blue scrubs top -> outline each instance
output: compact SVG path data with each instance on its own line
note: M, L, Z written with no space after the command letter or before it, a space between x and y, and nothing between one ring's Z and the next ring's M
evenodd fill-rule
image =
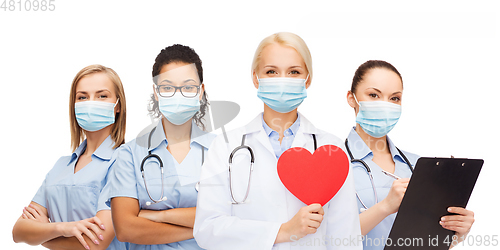
M161 119L152 135L150 149L148 143L149 132L121 146L118 151L118 156L114 166L114 174L111 178L111 189L108 204L113 197L129 197L137 199L140 205L140 209L155 210L164 210L174 208L196 207L198 193L194 186L200 179L200 175L202 163L202 146L206 157L208 148L215 137L215 135L204 132L192 121L190 151L181 163L177 162L167 149L167 143ZM147 194L140 169L142 160L148 155L148 150L162 158L164 169L164 191L163 195L167 200L154 204ZM156 200L161 199L161 174L158 159L151 158L144 163L144 169L147 186L151 197ZM194 238L183 241L168 244L154 245L139 245L130 243L130 249L200 249ZM148 206L147 202L152 202Z
M72 222L94 217L99 210L111 210L105 203L109 196L108 173L112 172L110 167L115 160L115 149L113 149L114 143L109 135L91 156L92 161L74 174L74 168L80 156L85 150L87 145L86 140L76 149L71 156L65 156L60 158L46 176L45 180L32 200L33 201L46 208L51 222ZM117 250L128 249L128 243L119 242L116 236L107 249L112 250Z
M379 166L372 161L373 157L373 153L353 128L348 137L348 144L354 158L363 160L371 169L375 186L377 193L379 202L385 198L388 194L393 182L395 179L384 174ZM365 168L361 163L356 162L352 164L352 171L354 178L356 191L363 203L369 208L375 204L374 194L370 179ZM393 224L397 213L394 213L385 218L364 237L363 244L364 249L382 250L384 246ZM394 174L402 178L409 178L411 175L411 170L397 150L395 144L387 137L388 145L395 164L395 170ZM413 167L420 156L403 151L404 154L408 159ZM357 200L358 208L358 212L361 213L359 209L364 208L358 198Z

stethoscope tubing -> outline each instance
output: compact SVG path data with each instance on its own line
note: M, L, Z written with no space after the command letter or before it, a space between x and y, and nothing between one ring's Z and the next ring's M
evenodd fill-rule
M143 158L140 169L144 183L145 189L148 195L152 202L147 202L146 205L156 204L161 202L167 200L166 196L164 196L164 167L163 162L159 156L155 154L152 154L151 150L149 150L151 146L151 138L153 134L156 129L156 127L155 127L150 131L148 139L148 154L147 156ZM160 199L158 200L153 199L148 189L146 180L145 175L144 165L146 161L151 158L155 158L158 160L161 173L161 192ZM202 165L204 161L204 148L202 145ZM199 185L199 181L195 186L196 190Z
M345 146L352 163L356 162L361 163L367 172L368 176L369 176L373 191L375 199L375 204L378 203L378 197L374 182L374 181L371 169L365 161L360 159L355 159L349 147L348 143L348 139L346 139L345 142ZM410 169L413 174L413 168L409 161L402 151L398 148L396 146L396 148L402 157L403 159ZM368 209L368 208L364 203L359 196L357 192L356 191L356 196L359 201L364 208L364 210Z
M242 141L241 145L235 148L231 153L229 157L229 165L228 169L229 179L229 185L232 202L232 204L243 204L247 200L249 193L251 182L251 178L254 167L254 163L255 157L252 148L249 146L244 145L245 143L245 139L246 135L244 134L242 137ZM237 201L234 195L233 189L232 174L231 169L233 165L233 158L237 151L242 149L246 149L249 151L250 155L250 162L249 175L247 187L245 195L242 201Z
M245 133L242 137L242 141L240 146L234 148L229 157L229 165L228 169L229 179L229 184L231 199L232 199L231 203L234 204L242 204L246 202L249 194L250 189L252 172L253 172L254 168L254 164L255 158L252 148L249 146L245 145L245 139L246 135ZM235 198L233 190L233 186L231 169L233 166L232 162L233 158L237 151L242 149L246 149L249 151L251 159L250 160L250 165L248 182L246 192L244 197L242 201L237 201ZM314 149L316 152L317 146L316 134L312 134L314 145Z

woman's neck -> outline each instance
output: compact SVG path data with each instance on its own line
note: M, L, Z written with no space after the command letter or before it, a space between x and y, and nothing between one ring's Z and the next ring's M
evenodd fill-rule
M385 136L378 138L373 137L368 134L361 128L359 124L356 124L356 131L361 138L370 149L373 153L375 155L385 154L388 153L390 154L390 152L387 141L387 136Z
M191 127L192 119L189 120L185 123L181 125L177 125L173 124L170 122L164 117L162 117L162 122L165 135L169 145L186 141L190 141L191 137Z
M83 154L84 156L92 155L102 143L110 134L111 133L111 129L113 125L110 125L100 130L92 132L85 132L87 143L85 151Z
M279 134L279 140L281 141L284 135L284 131L290 127L297 119L297 109L294 110L288 113L282 113L275 111L266 105L264 105L264 112L263 117L264 121L268 126Z

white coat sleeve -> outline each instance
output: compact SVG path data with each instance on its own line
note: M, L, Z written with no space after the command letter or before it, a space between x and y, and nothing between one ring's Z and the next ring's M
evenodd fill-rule
M282 223L253 220L244 220L235 216L231 216L232 207L229 187L228 170L228 161L230 152L224 139L221 134L215 139L210 148L204 164L202 167L200 186L197 203L196 216L194 227L194 236L200 247L207 249L215 249L219 250L230 249L271 249L273 245L280 227Z
M351 169L344 184L340 190L328 204L328 215L326 219L327 223L328 247L327 249L363 249L362 244L362 237L360 229L359 215L356 200L354 182Z

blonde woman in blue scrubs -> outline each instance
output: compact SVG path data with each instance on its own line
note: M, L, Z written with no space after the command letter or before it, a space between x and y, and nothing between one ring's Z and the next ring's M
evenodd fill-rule
M360 162L353 162L353 171L360 215L361 231L365 238L363 242L364 249L383 249L392 226L412 173L410 166L415 166L419 156L398 149L387 135L396 124L400 116L403 91L402 77L394 66L384 61L367 61L358 68L354 76L351 88L347 95L348 104L356 111L356 125L351 131L346 141L351 154L350 158L363 160L370 168L373 178L372 182L366 169ZM460 242L463 236L467 235L474 221L474 215L472 211L458 207L451 207L447 210L458 215L443 216L439 223L446 229L454 231ZM400 178L391 177L390 173Z
M115 250L127 249L128 244L120 242L116 239L113 227L110 208L105 204L109 189L108 181L111 165L115 159L115 149L124 143L126 120L126 114L125 95L121 81L116 72L109 68L99 65L91 65L81 70L75 77L71 86L69 107L72 145L74 151L72 155L61 157L50 171L29 206L24 208L23 213L16 223L13 229L13 238L15 242L22 242L32 245L41 245L49 249L111 249Z
M110 198L113 220L118 239L131 243L130 249L201 249L193 238L193 227L198 193L197 186L200 176L201 167L208 149L215 136L203 131L198 126L204 127L202 121L208 105L203 83L202 62L194 50L186 46L177 44L163 49L157 57L153 66L153 91L151 112L161 119L153 130L149 129L145 134L119 148L118 158L114 165L114 173ZM156 155L157 158L151 157L143 162L148 155ZM163 174L159 169L163 162Z

